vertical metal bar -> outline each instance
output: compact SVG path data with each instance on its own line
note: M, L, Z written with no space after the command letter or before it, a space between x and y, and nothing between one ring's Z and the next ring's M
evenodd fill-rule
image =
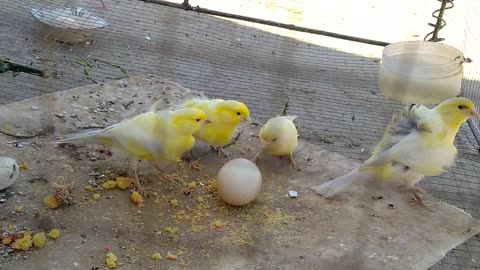
M447 2L449 1L447 0L443 0L439 12L437 19L436 25L434 29L432 37L430 40L433 41L437 41L438 37L438 33L443 26L443 17Z
M478 151L480 152L480 131L476 124L475 124L474 120L470 118L470 119L467 120L467 122L476 140L479 145Z

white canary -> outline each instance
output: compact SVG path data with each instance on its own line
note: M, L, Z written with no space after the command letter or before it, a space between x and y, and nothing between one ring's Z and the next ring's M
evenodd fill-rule
M450 98L431 109L421 105L414 105L406 106L400 115L394 115L390 123L387 127L381 141L370 158L358 168L347 174L333 180L312 188L317 194L327 198L336 195L353 184L358 184L370 179L387 180L399 180L403 182L403 188L412 192L418 203L425 207L431 206L424 203L417 192L426 193L415 185L426 176L437 176L444 172L447 167L453 166L457 151L453 143L460 126L470 117L479 117L474 104L471 100L462 97Z
M278 156L283 156L288 155L291 162L290 166L297 170L297 168L293 153L297 147L298 143L298 130L293 122L296 118L296 116L277 116L269 119L259 132L259 136L262 146L260 151L256 154L252 160L256 161L261 153Z

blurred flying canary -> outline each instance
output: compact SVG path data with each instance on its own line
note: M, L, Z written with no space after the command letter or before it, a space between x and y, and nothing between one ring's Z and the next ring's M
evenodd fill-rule
M332 197L353 184L357 184L369 179L390 180L399 180L403 182L402 188L412 192L418 203L425 207L431 206L424 203L418 193L426 191L414 186L426 176L437 176L444 172L447 167L453 166L457 151L453 143L460 126L469 118L479 116L474 104L471 100L461 97L455 97L442 102L434 108L430 109L422 105L414 105L406 106L400 115L394 115L383 136L370 158L358 168L347 174L313 188L316 193L325 197Z

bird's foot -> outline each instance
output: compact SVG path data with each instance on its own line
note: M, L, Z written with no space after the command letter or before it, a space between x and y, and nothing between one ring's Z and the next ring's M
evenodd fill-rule
M262 153L262 150L258 152L250 161L256 164L260 158L260 154Z
M292 168L293 167L295 171L298 171L299 170L297 166L296 167L296 162L294 158L292 152L289 156L290 162L290 166L288 167Z
M424 190L416 187L412 187L411 191L415 198L409 202L412 204L417 204L427 209L431 209L434 206L439 204L439 202L431 203L425 203L423 199L420 197L418 193L422 193L427 194Z
M231 153L224 150L223 147L218 147L218 154L220 158L221 154L223 154L227 159L231 159L230 158Z
M402 184L398 186L398 190L403 193L410 190L410 189L407 188L405 184Z
M103 0L100 0L102 7L102 9L106 10L110 10L109 9L106 5Z
M192 169L199 170L197 171L202 171L202 166L201 162L197 160L194 160L189 162L189 167Z
M165 174L164 173L163 178L166 180L170 182L181 181L183 181L183 179L179 176L176 174Z
M146 188L143 187L138 179L134 179L134 187L138 193L139 192L143 197L148 197L148 193L146 189Z
M405 184L402 184L398 186L399 191L402 192L412 191L412 190L418 193L421 193L426 194L428 193L424 190L420 188L415 186L411 187L410 187Z

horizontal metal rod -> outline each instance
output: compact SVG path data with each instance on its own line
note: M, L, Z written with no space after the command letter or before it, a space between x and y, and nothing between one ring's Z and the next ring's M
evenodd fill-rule
M371 44L369 45L386 46L390 44L390 43L375 40L367 39L325 31L303 27L297 26L290 24L281 23L273 21L261 19L245 16L222 12L214 10L203 8L190 6L187 1L183 3L175 3L167 1L161 0L139 0L147 3L151 3L175 8L183 9L187 11L194 11L194 12L230 18L257 23L296 31L303 32L320 35L362 43Z

